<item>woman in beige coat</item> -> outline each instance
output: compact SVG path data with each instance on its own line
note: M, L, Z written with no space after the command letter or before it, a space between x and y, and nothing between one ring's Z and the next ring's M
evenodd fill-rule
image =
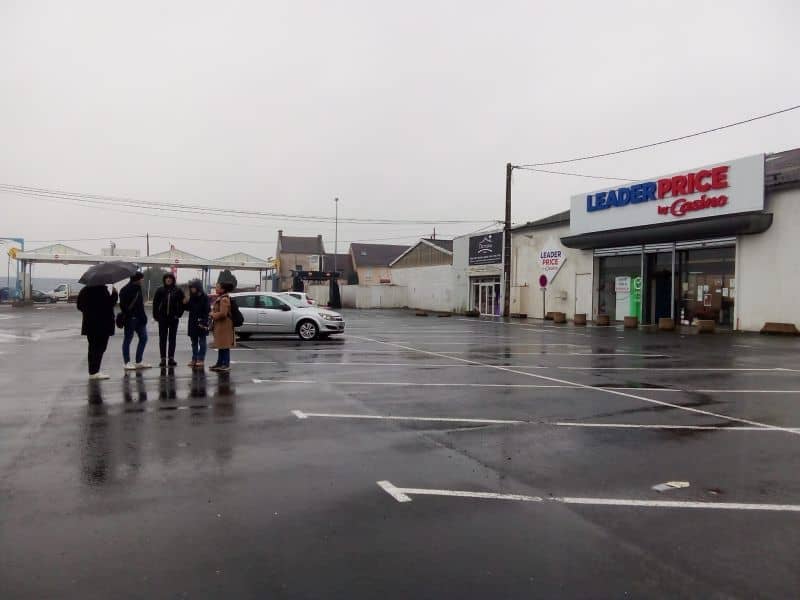
M233 323L231 316L231 301L228 295L233 289L233 285L229 283L217 283L216 290L218 296L212 307L211 314L214 340L214 344L218 350L218 356L217 363L209 369L216 371L230 371L230 349L235 347L235 335Z

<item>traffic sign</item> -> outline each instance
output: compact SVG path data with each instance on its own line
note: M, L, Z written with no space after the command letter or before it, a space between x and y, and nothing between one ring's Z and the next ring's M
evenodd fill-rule
M539 284L541 288L546 288L548 284L548 279L547 275L543 274L539 276Z

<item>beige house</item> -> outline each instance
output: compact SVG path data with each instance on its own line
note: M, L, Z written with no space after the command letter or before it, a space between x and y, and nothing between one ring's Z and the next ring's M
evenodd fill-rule
M350 250L353 266L357 272L359 285L371 285L392 284L391 270L389 266L396 258L408 250L408 246L401 245L373 244L351 243Z
M320 270L320 258L325 256L325 251L321 235L313 237L289 236L284 236L283 231L279 230L275 257L278 259L279 291L287 291L292 289L293 278L292 271L315 271Z

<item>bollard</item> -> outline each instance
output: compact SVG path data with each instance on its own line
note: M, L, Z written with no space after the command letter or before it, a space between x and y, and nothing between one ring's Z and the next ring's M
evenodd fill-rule
M658 326L659 330L664 331L675 331L675 321L671 318L659 318Z
M696 323L698 333L714 333L716 324L714 320L698 320Z
M624 316L624 329L638 329L638 318L635 316Z

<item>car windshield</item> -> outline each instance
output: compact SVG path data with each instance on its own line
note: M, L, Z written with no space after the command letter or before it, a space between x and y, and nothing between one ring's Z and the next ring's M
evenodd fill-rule
M281 300L294 307L298 307L303 308L309 306L305 302L291 295L287 294L283 294L279 296Z

